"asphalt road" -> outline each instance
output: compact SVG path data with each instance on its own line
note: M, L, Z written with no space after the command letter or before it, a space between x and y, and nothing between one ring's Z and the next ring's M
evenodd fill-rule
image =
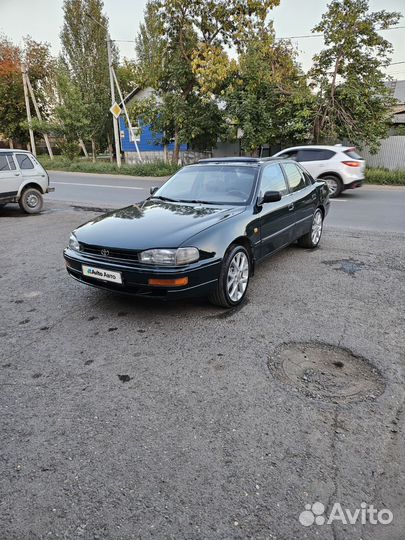
M319 249L311 251L292 246L260 265L250 285L247 300L239 310L219 310L203 300L163 303L122 297L83 286L67 276L61 253L73 228L97 214L60 203L47 203L42 215L24 216L14 204L0 211L2 252L0 262L0 411L0 538L7 540L55 539L116 540L303 540L405 540L405 381L404 364L405 260L402 234L327 226ZM335 502L354 513L362 503L392 510L394 518L390 524L343 523L303 526L298 519L307 504L323 502L328 516ZM334 203L333 212L339 212L353 203ZM368 197L368 190L359 191L357 198Z
M405 232L405 188L372 186L365 186L359 189L344 192L340 198L332 201L332 208L327 221L327 225L346 229L350 228L370 231ZM165 181L161 179L134 177L59 172L50 172L51 184L57 190L46 198L50 201L57 201L72 202L76 204L100 207L120 207L140 201L149 195L150 186L160 185Z

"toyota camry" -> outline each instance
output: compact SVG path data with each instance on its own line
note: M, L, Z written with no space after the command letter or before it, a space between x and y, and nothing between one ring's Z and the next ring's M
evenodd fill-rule
M141 203L109 212L82 225L72 232L64 256L68 273L80 282L113 291L164 299L206 295L212 303L224 307L236 306L243 301L258 262L296 241L304 248L316 248L320 242L324 219L329 209L329 191L325 182L314 180L305 169L293 160L245 158L202 159L196 164L184 167L158 189L152 187L150 197Z

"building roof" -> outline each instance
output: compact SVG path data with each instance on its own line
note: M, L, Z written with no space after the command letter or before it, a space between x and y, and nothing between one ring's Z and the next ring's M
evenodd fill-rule
M391 81L387 83L387 86L393 90L393 95L400 103L405 104L405 80L397 80L395 81Z
M149 98L150 97L156 92L150 87L143 88L138 86L133 89L130 93L125 96L123 100L119 103L121 109L124 103L126 106L130 105L130 104L133 100L138 101Z

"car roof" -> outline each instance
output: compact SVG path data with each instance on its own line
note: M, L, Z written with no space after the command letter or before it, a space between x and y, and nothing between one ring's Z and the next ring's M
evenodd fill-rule
M14 152L23 153L31 154L32 153L27 150L21 149L12 148L14 149L8 148L10 149L0 149L0 153L10 153Z
M277 153L289 151L294 150L308 149L312 149L331 150L336 152L339 151L343 151L355 148L352 146L348 146L337 144L335 145L305 145L290 147L284 149Z
M259 165L264 164L270 161L278 162L277 161L283 162L292 161L288 158L274 157L260 158L246 157L240 156L242 157L229 157L207 158L201 159L195 164L219 164L224 165L228 164L251 165Z

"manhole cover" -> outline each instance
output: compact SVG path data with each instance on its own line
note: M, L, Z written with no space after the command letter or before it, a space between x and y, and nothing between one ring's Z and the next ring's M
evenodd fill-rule
M349 350L324 344L310 343L290 343L280 347L269 362L269 367L276 377L300 391L310 398L336 402L356 401L369 397L375 397L383 393L385 386L383 378L376 368L371 365L366 359L355 355Z

